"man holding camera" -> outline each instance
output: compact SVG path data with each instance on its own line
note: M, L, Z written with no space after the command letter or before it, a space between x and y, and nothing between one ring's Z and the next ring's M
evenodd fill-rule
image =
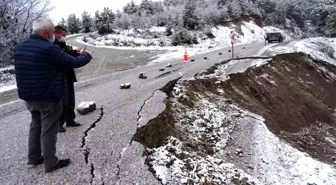
M59 132L65 132L64 123L66 122L67 127L77 127L81 125L75 121L75 98L74 83L77 82L75 72L73 68L69 68L66 73L67 89L67 91L64 98L63 99L63 109L62 114L60 120ZM65 40L66 35L67 37L67 31L64 27L60 26L56 26L55 29L54 36L55 34L55 40L54 44L55 44L61 47L61 49L70 55L76 57L80 55L78 50L73 50L71 46L67 46Z

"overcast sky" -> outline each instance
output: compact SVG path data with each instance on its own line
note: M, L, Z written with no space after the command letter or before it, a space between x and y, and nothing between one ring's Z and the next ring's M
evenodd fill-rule
M73 13L77 15L75 16L80 16L83 11L85 10L89 12L93 16L95 11L97 10L101 11L104 7L108 7L112 9L115 12L117 9L122 10L122 7L126 4L132 0L50 0L52 4L50 5L54 7L54 9L50 12L50 16L56 25L59 21L60 21L62 17L67 18L69 14ZM142 1L140 0L134 0L135 3L138 4Z

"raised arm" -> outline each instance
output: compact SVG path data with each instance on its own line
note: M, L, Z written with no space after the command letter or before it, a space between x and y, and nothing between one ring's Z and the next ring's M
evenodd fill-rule
M63 65L67 67L73 68L77 68L85 66L88 62L89 63L92 58L90 54L86 52L85 52L81 55L77 57L74 57L68 54L62 50L59 46L55 45L53 45L50 49L50 53L52 60L53 63Z

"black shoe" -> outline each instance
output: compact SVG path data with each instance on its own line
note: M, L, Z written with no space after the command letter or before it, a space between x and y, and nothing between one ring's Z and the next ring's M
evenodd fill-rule
M63 133L66 131L64 127L63 126L59 126L58 132Z
M73 121L69 123L67 123L67 127L78 127L82 125L76 122L77 121Z
M30 161L29 160L27 164L29 165L36 166L44 163L44 158L42 157L41 159L35 162Z
M71 161L70 159L66 159L64 160L59 160L59 161L55 167L48 169L45 170L46 173L49 173L65 167L69 166L71 162Z

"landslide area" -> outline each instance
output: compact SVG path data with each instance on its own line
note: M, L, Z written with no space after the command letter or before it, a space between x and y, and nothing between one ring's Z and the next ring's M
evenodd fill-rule
M133 139L143 144L147 149L147 164L152 168L155 163L165 164L168 169L174 167L174 161L178 160L182 170L178 176L189 176L192 182L202 182L196 178L204 176L206 180L210 179L213 184L221 184L228 182L215 179L221 174L230 172L221 169L211 173L218 175L204 175L204 171L195 168L190 163L196 164L203 160L197 158L209 156L225 160L220 153L226 150L234 132L239 124L239 119L244 117L244 111L252 112L263 117L269 130L279 138L299 150L322 162L330 164L335 163L336 142L336 67L326 62L315 60L309 56L301 53L294 53L274 56L265 64L258 67L251 67L242 73L230 74L228 80L221 81L222 77L216 75L216 71L228 61L208 69L206 73L196 75L194 79L180 81L175 85L170 83L163 90L169 95L165 102L166 108L159 116L148 122L146 126L139 128ZM247 182L251 178L240 178L237 171L233 171L237 175L228 177L233 184L255 184ZM174 159L165 163L157 159L158 155L154 150L161 151L165 150L164 156ZM208 160L204 170L217 164ZM155 170L151 168L154 174Z
M220 87L224 92L226 98L232 99L234 103L264 117L266 121L265 122L270 131L296 148L323 162L331 164L335 160L336 148L336 121L335 117L336 109L336 68L330 64L320 61L314 60L303 54L284 54L277 56L267 65L256 68L250 68L246 72L238 74L230 75L230 80L221 83ZM215 93L215 86L212 80L205 82L201 82L196 85L203 86L210 91Z

